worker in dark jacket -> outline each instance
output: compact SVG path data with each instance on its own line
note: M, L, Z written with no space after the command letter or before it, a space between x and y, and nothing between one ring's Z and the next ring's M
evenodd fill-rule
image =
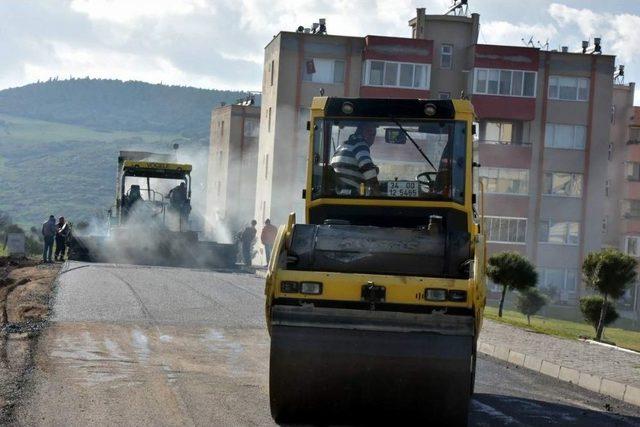
M253 245L257 232L256 226L257 224L257 220L252 220L251 225L245 228L241 235L242 252L244 261L246 266L251 266L252 250Z
M56 227L55 243L56 243L55 253L54 257L56 261L64 261L64 258L66 250L66 246L67 238L69 234L69 227L64 218L65 217L60 217Z
M52 262L53 245L56 232L56 224L55 217L51 214L49 218L42 226L42 234L44 238L43 262Z

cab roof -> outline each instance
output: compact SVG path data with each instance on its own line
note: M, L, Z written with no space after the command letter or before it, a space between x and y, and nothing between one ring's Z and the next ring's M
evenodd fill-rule
M137 161L125 160L123 164L123 171L126 176L147 177L154 178L177 179L181 179L190 174L192 170L192 166L189 164L182 164L157 162Z
M385 118L389 117L398 118L423 119L454 119L457 113L473 113L473 107L468 100L393 99L373 98L353 98L331 97L315 97L312 102L312 109L322 110L326 116L335 117L370 117ZM435 114L428 116L425 112L425 107L430 104L435 108ZM346 103L350 103L353 108L351 113L345 113L342 106Z

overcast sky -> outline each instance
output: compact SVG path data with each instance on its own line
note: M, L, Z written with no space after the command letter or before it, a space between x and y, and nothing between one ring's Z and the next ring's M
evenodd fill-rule
M281 30L294 31L299 24L307 26L324 16L330 34L360 36L371 34L410 37L407 21L415 15L415 7L425 7L428 13L441 14L452 0L381 0L373 1L351 0L0 0L0 89L18 86L55 76L115 78L223 89L261 90L263 47ZM627 65L627 81L640 81L640 0L567 0L563 1L529 0L469 0L470 10L481 14L480 43L523 45L521 39L548 42L551 49L566 45L575 52L583 39L602 37L604 53L618 55L618 63ZM640 92L636 91L636 104L640 104Z

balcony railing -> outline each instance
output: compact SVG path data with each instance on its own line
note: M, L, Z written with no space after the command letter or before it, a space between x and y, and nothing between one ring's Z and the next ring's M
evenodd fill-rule
M532 142L524 141L504 141L492 140L484 139L480 139L476 141L480 144L496 145L509 146L530 146Z

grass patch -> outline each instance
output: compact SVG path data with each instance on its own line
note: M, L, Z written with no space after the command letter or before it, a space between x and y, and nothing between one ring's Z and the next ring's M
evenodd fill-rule
M580 336L587 336L591 338L595 336L595 332L593 328L585 323L581 323L538 316L531 316L531 325L528 325L525 316L518 312L510 310L504 310L502 319L498 317L498 308L487 306L484 313L485 317L492 320L512 325L517 327L530 329L542 333L569 339L576 339ZM603 336L603 340L619 346L640 352L640 332L626 330L613 327L605 327Z

